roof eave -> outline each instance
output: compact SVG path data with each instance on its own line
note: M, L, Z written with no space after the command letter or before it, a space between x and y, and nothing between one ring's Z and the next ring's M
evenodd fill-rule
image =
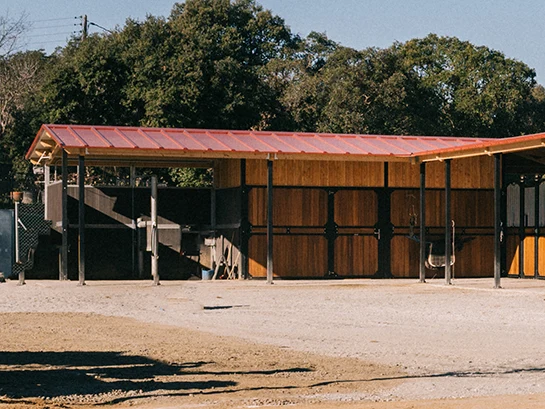
M472 145L465 147L450 148L446 149L420 153L413 156L416 162L421 162L442 161L450 159L457 159L480 156L491 156L495 154L504 154L531 150L545 147L545 135L540 134L530 138L518 138L518 140L506 139L495 140L489 143L483 143L476 145Z

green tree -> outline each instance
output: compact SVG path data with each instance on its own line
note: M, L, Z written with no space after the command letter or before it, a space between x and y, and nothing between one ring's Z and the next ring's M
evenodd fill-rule
M436 134L489 137L501 137L517 135L527 132L528 115L531 115L532 94L536 84L534 71L522 62L506 58L502 53L483 46L477 46L453 37L439 37L435 35L430 35L425 38L411 40L403 44L396 44L391 48L399 54L405 71L411 72L419 77L422 85L433 95L433 103L436 107L436 112L431 114L430 122L437 125Z

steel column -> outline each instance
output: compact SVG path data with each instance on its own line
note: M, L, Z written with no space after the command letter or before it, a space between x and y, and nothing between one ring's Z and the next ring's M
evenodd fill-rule
M217 242L216 238L217 216L217 199L216 182L214 178L212 186L211 191L210 223L214 241L214 245L210 249L211 261L210 265L212 270L216 271L216 267L217 253L216 248Z
M338 228L335 222L335 190L327 190L328 197L327 210L327 221L325 227L325 237L327 241L327 258L328 270L326 276L335 276L335 241L337 238Z
M68 228L69 224L68 215L68 189L67 191L68 183L68 161L67 152L63 149L62 156L62 201L61 205L62 209L62 218L61 222L62 236L61 259L60 280L68 280Z
M267 283L272 285L273 279L273 161L269 159L267 161L268 176L267 174L267 194L268 198L267 203Z
M138 230L136 217L135 210L135 197L136 175L136 170L135 166L130 166L130 176L131 198L131 219L132 227L131 238L132 242L131 251L131 269L133 276L137 276L137 260L138 245L137 234Z
M524 253L525 229L526 225L525 214L525 180L524 176L521 176L519 186L519 238L520 242L519 247L519 277L524 278L524 260L525 255Z
M50 178L50 167L46 165L45 164L43 168L44 170L44 182L43 201L44 205L45 203L44 219L47 220L51 220L49 219L48 208L49 208L48 203L49 192Z
M85 285L85 161L84 156L79 156L78 167L78 188L79 192L78 197L78 248L78 271L79 285Z
M158 194L157 183L157 176L153 175L151 179L151 247L151 271L154 285L159 285L158 258L158 252L159 246L158 239L157 206L158 199L157 198Z
M19 203L17 200L14 204L15 206L14 210L15 232L15 263L20 264L19 236ZM25 269L21 268L18 276L19 282L18 280L18 285L25 285Z
M447 285L452 284L451 262L452 254L452 240L451 211L451 159L447 159L445 162L445 280Z
M241 185L240 198L241 202L240 238L241 264L241 277L245 279L249 278L249 261L248 256L250 235L251 233L251 228L249 220L249 192L246 180L246 160L241 158L240 173Z
M536 175L535 180L535 202L534 213L535 217L534 224L534 278L539 278L539 237L540 233L539 218L539 206L540 202L539 197L540 182L541 178Z
M421 162L420 167L420 232L420 257L419 274L420 282L425 283L425 276L426 242L426 225L425 221L426 215L425 185L426 177L426 164Z
M501 243L502 239L501 224L501 203L502 199L501 184L501 154L495 154L494 157L494 226L495 230L494 235L494 288L501 288Z

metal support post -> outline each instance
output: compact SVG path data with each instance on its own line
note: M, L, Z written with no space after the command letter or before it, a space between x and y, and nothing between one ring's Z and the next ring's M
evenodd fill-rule
M79 156L78 169L78 189L79 193L78 198L78 205L79 209L78 216L78 271L79 285L81 286L85 285L85 160L83 156Z
M68 225L69 227L68 213L68 159L66 151L63 149L62 156L62 219L61 223L62 235L61 260L60 280L68 280Z
M212 232L214 239L214 245L210 247L211 263L211 267L215 272L216 266L216 262L217 258L216 251L216 242L217 212L217 194L215 184L211 187L211 196L210 219L210 223Z
M451 159L447 159L445 162L445 279L447 286L452 284L451 262L452 254L452 239L451 210Z
M524 279L525 272L524 274L525 248L525 238L526 234L525 229L526 225L525 202L525 177L521 175L519 186L519 238L520 242L519 247L519 277Z
M267 179L267 194L268 198L267 203L267 283L272 285L273 281L273 161L269 159L267 161L268 176Z
M426 175L426 164L421 162L420 167L420 216L420 252L419 275L419 281L424 284L426 272L425 271L426 247L426 225L425 221L426 215L425 185Z
M539 238L540 234L539 215L540 202L539 197L540 185L541 177L536 174L535 181L535 202L534 215L535 213L534 222L534 278L539 278Z
M501 202L502 198L501 189L501 154L495 154L494 157L494 225L495 229L494 236L494 288L498 289L501 288L501 243L502 239L501 224Z
M159 285L158 258L158 251L159 247L158 238L159 240L158 234L157 211L158 199L157 176L152 176L151 181L151 249L151 271L154 285Z
M138 230L136 217L135 210L135 198L136 176L136 170L135 166L130 166L130 176L131 198L131 222L132 226L131 239L132 243L131 248L131 269L133 276L138 276L137 267L137 253L139 248L138 245L138 238L137 240Z
M249 277L249 258L248 260L249 243L251 232L251 225L249 219L249 189L246 180L246 160L241 158L241 167L240 171L241 185L240 198L241 202L240 229L241 272L240 277L246 279Z
M19 202L17 201L14 203L15 207L14 211L15 231L15 263L18 264L20 263L20 259L19 236ZM18 285L25 285L25 269L21 268L18 276L19 282L18 280Z
M328 197L327 212L327 221L325 227L325 235L327 242L327 257L328 267L327 276L336 277L335 268L335 242L338 236L338 227L335 222L335 190L327 190Z
M50 166L46 165L45 164L43 168L44 170L44 184L43 203L45 204L44 219L46 220L50 220L49 215L49 210L48 199L49 195L50 175L51 177L50 170Z

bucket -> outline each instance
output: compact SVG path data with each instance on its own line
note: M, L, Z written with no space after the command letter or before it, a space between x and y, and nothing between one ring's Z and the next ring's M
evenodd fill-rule
M202 269L202 280L211 280L213 276L214 272L214 270L210 270Z

